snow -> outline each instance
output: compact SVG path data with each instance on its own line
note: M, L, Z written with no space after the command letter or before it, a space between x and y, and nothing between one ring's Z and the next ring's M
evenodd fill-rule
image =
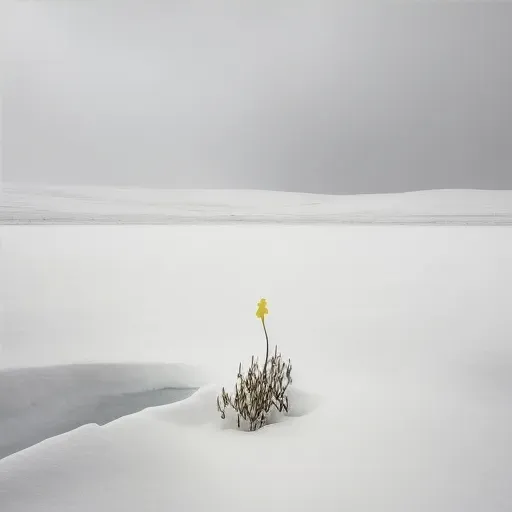
M125 416L102 426L90 424L50 439L0 460L0 508L1 512L120 510L225 510L431 512L509 512L512 508L512 314L512 228L504 226L386 226L283 222L218 224L213 213L210 224L143 226L1 226L4 318L0 372L43 371L50 375L70 364L178 364L195 371L158 370L149 365L133 383L128 371L113 388L122 394L169 385L202 387L188 399ZM259 299L266 296L270 312L266 321L270 339L294 365L290 415L254 433L238 431L216 412L215 398L222 385L233 386L239 362L265 353L264 334L254 312ZM448 208L472 219L489 211L510 211L509 193L446 191L392 197L398 210L417 203L431 215L445 215ZM244 195L210 192L208 204L223 204L227 197L239 197L240 209L277 212L282 194L246 193L255 203L243 205ZM337 198L314 196L319 211L361 201L384 219L384 197ZM293 220L302 216L302 204L289 207ZM74 205L63 213L68 219L80 217ZM9 394L0 390L0 408L7 402ZM458 197L457 205L445 206L448 197ZM203 203L207 193L197 192ZM90 213L101 208L90 204Z
M0 223L7 224L70 224L181 224L251 222L264 223L407 224L471 224L512 225L512 191L462 190L423 191L397 194L383 194L344 196L245 190L180 190L71 186L6 183L3 187L0 205Z

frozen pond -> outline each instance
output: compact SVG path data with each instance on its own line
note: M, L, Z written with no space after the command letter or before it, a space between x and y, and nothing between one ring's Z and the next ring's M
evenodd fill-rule
M185 399L194 393L196 389L187 387L166 387L141 391L122 392L122 388L129 389L129 374L133 375L134 385L140 385L142 369L147 375L148 369L161 372L165 365L70 365L66 366L43 368L31 368L8 371L0 371L0 382L2 391L0 403L0 459L49 438L69 431L89 423L103 425L124 416L138 412L148 407L164 405ZM108 381L104 375L110 376Z

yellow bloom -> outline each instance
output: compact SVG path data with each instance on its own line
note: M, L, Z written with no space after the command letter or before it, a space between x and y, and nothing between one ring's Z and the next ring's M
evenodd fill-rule
M268 314L267 303L266 299L262 298L258 304L258 308L256 314L257 317L264 321L264 317Z

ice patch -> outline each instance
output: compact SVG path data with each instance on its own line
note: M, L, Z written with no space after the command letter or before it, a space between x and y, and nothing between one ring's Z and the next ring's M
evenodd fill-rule
M137 412L152 406L172 403L190 396L203 381L199 369L182 365L150 364L131 365L97 364L84 364L0 371L0 459L49 438L90 423L104 424L123 416Z

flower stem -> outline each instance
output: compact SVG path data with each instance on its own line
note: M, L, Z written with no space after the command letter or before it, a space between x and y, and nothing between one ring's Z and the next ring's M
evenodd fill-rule
M268 361L269 349L269 341L267 332L265 324L264 318L262 318L262 322L265 334L266 340L266 356L263 370L264 376L266 373L266 369Z

